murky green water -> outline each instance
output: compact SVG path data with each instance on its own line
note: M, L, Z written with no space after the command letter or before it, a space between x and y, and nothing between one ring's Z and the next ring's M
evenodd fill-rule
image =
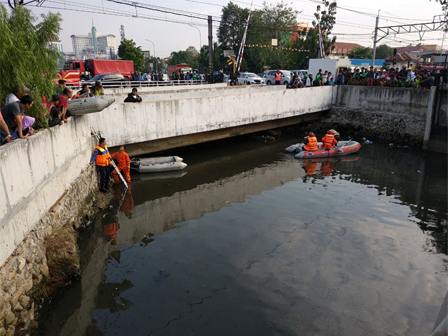
M122 200L118 190L112 209L81 235L83 278L54 299L49 311L40 322L40 334L51 335L428 335L432 329L447 291L447 171L446 156L390 147L379 143L363 146L358 154L344 158L305 163L282 151L295 140L284 139L269 144L244 138L176 151L189 165L184 172L155 179L150 175L133 176L131 192ZM118 223L118 231L114 232L114 223Z

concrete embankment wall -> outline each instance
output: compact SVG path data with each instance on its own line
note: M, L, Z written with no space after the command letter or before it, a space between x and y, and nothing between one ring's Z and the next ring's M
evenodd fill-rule
M406 142L417 144L421 144L424 138L428 106L430 103L430 90L405 88L376 87L360 86L339 86L335 105L326 119L321 121L329 126L338 127L345 127L357 129L361 133L372 136L389 140Z
M22 329L27 330L33 322L36 307L33 299L38 284L42 290L46 279L50 277L44 240L68 223L73 227L78 227L84 214L90 213L85 201L97 188L95 169L88 166L93 144L86 118L74 118L67 124L39 132L28 140L17 140L10 144L0 147L0 291L0 335L12 335ZM75 256L77 251L71 251Z
M219 87L207 90L194 89L190 92L160 91L151 93L141 92L144 102L137 104L123 103L119 101L101 112L89 115L89 122L107 138L110 147L132 144L138 144L128 147L131 154L135 155L168 148L161 146L151 148L151 143L146 149L136 148L142 144L162 139L163 144L173 147L187 145L194 142L173 141L174 138L194 135L200 138L196 143L206 141L208 134L225 130L217 137L210 136L208 140L232 136L255 131L253 128L249 130L242 130L237 128L259 125L270 121L289 120L293 123L300 122L291 118L299 117L330 109L335 100L337 87L319 87L296 90L285 90L284 86L279 87L273 86L242 86L240 87Z

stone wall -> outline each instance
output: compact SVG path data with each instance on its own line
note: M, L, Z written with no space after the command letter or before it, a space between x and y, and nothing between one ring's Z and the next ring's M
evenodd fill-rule
M66 272L71 269L70 277L79 270L77 256L76 239L75 229L81 226L88 225L94 213L98 212L98 206L103 208L110 198L106 195L97 194L97 178L95 168L87 167L52 208L45 215L40 218L34 228L25 237L0 269L0 336L8 335L21 334L28 330L32 330L36 325L34 318L43 297L51 293L55 286L62 285L69 279L61 277L61 267ZM58 258L56 268L51 269L53 254L49 255L48 250L54 248L53 244L58 244L57 249L64 258ZM63 268L62 263L66 263Z
M405 143L421 145L423 143L429 99L429 90L420 90L404 88L353 86L339 86L335 105L326 117L320 121L320 126L324 128L347 128L365 136L372 137Z

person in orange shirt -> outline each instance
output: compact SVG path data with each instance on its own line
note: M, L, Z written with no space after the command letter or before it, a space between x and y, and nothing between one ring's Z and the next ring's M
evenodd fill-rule
M124 150L124 146L120 146L120 150L112 155L112 159L114 159L118 162L117 166L119 170L127 182L128 183L132 182L131 181L130 176L130 160L129 156ZM116 183L119 182L119 178L117 172L113 169L112 174L113 178Z
M322 149L330 149L334 148L337 143L337 141L332 131L330 129L322 139Z

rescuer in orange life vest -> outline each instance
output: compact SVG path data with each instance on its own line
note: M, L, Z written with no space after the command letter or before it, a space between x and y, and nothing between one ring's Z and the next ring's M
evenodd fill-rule
M100 173L100 192L106 192L110 191L109 189L110 173L110 166L111 158L108 149L106 145L106 140L103 138L99 138L99 145L96 146L93 154L90 161L91 166L94 162L95 163Z
M310 132L308 136L304 141L305 146L302 148L307 151L315 151L319 149L317 139L314 133L312 132Z
M275 83L276 85L280 85L281 84L281 80L282 74L278 69L275 75Z
M104 235L108 237L109 239L109 241L115 239L117 236L117 232L119 228L118 223L116 222L112 222L114 223L111 223L104 225L103 229Z
M115 153L112 155L112 159L116 159L118 163L117 162L117 167L128 183L132 182L131 181L130 176L130 160L129 156L124 150L124 146L120 146L119 151ZM118 183L119 181L119 177L116 171L112 171L112 175L115 182Z
M334 135L332 131L330 129L322 139L322 149L332 149L337 144L337 140L336 140Z

